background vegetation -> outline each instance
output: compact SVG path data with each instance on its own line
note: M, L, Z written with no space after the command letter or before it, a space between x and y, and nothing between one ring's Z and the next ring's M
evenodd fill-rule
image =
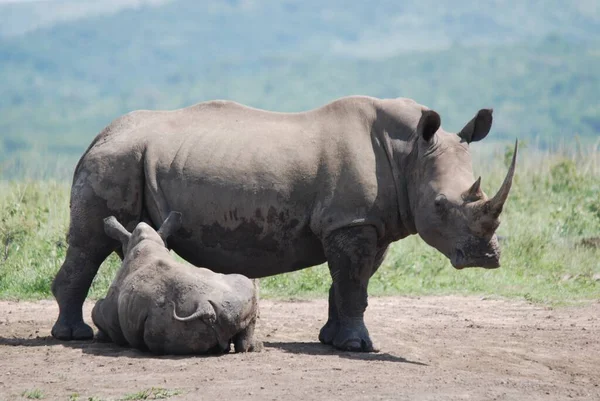
M453 293L515 296L538 302L557 303L600 298L600 148L560 154L524 151L519 161L518 172L499 232L503 237L502 268L486 271L479 269L454 270L443 256L414 235L393 245L383 265L370 282L370 293L374 295L391 294L436 294ZM42 298L51 296L50 283L64 259L66 249L65 236L68 225L68 202L69 186L67 182L16 181L0 184L0 298ZM263 279L261 293L265 297L325 296L331 282L326 265L297 272ZM487 163L477 162L488 192L496 191L503 179L511 151L509 147L505 151L481 152L479 159L485 154ZM95 298L103 296L119 265L119 259L114 255L103 264L92 287L91 296Z
M517 137L528 144L519 158L518 173L499 234L504 235L502 269L454 271L446 259L415 236L394 244L383 266L371 282L371 294L477 293L513 296L553 303L600 297L600 253L594 242L600 235L600 8L596 0L548 1L495 0L442 2L433 0L381 1L247 0L210 1L124 0L52 0L39 2L0 2L0 298L48 298L51 281L64 258L70 176L77 159L94 136L113 119L133 109L180 108L206 99L231 99L254 106L286 112L310 109L343 95L362 94L383 97L410 97L441 112L444 128L458 131L481 107L493 107L495 120L490 138L474 146L475 168L480 170L488 193L499 188L510 152L505 146ZM264 296L300 296L325 294L330 282L326 267L322 266L262 280ZM92 297L102 296L119 264L114 256L104 264L92 288Z
M0 75L0 164L4 177L68 177L70 168L97 132L118 116L134 109L179 108L209 99L224 98L278 111L298 111L313 108L343 95L361 94L385 97L411 97L441 113L445 128L456 131L482 107L495 107L494 139L528 138L544 148L577 135L584 141L594 141L600 129L600 108L597 95L600 84L600 8L595 0L572 0L568 6L560 0L536 1L502 0L437 2L433 0L379 1L375 4L361 1L274 0L182 1L111 0L106 2L55 0L0 5Z

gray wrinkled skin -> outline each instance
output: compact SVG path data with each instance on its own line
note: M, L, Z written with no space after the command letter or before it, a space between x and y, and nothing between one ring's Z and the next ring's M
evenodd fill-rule
M131 235L112 217L105 219L106 234L121 242L125 257L122 265L108 291L106 298L98 301L92 311L92 320L99 329L98 337L105 340L109 339L120 345L130 345L136 348L159 354L196 354L229 352L232 341L236 352L253 351L261 346L253 338L258 309L258 292L254 281L238 274L226 275L216 273L204 268L194 268L175 261L164 242L170 233L162 228L157 232L145 223L139 223ZM181 216L172 212L166 222ZM176 223L169 231L178 228Z
M293 271L328 261L333 280L328 321L319 335L321 341L343 350L370 351L375 350L363 321L369 277L377 270L390 243L416 233L446 256L457 269L472 266L499 267L500 250L495 232L512 181L515 160L500 191L489 199L473 176L469 143L483 139L492 127L492 110L482 109L457 135L441 129L439 114L409 99L380 99L356 96L339 99L318 109L301 113L277 113L254 109L233 102L212 101L173 111L137 111L119 118L96 137L75 168L71 197L71 220L67 257L52 286L61 311L52 335L65 340L90 338L92 330L82 321L81 306L99 265L119 245L102 231L102 218L113 215L131 229L143 220L155 228L171 210L181 211L185 217L182 228L173 235L169 244L181 256L192 263L223 273L239 273L255 278Z

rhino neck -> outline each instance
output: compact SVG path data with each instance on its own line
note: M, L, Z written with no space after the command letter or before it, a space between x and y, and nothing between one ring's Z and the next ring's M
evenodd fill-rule
M392 172L396 195L396 201L398 212L398 239L417 233L411 206L408 175L411 165L413 141L404 139L390 138L387 132L383 132L381 140Z

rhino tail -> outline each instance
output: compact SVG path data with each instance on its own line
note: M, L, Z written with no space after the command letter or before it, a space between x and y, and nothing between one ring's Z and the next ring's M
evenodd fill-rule
M186 322L192 321L198 319L202 320L207 323L212 324L216 323L216 309L214 304L211 300L206 303L199 303L196 311L188 316L178 316L176 311L176 307L175 302L172 301L173 307L173 318L177 320L177 321Z

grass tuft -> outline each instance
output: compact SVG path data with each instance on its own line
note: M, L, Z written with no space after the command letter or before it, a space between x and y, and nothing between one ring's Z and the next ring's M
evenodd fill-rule
M165 399L182 393L178 390L170 390L162 388L153 388L148 389L135 393L127 395L120 399L122 401L145 400L150 400Z
M43 399L44 397L44 395L42 391L38 389L33 389L31 390L27 390L22 393L22 395L24 398L31 399Z

